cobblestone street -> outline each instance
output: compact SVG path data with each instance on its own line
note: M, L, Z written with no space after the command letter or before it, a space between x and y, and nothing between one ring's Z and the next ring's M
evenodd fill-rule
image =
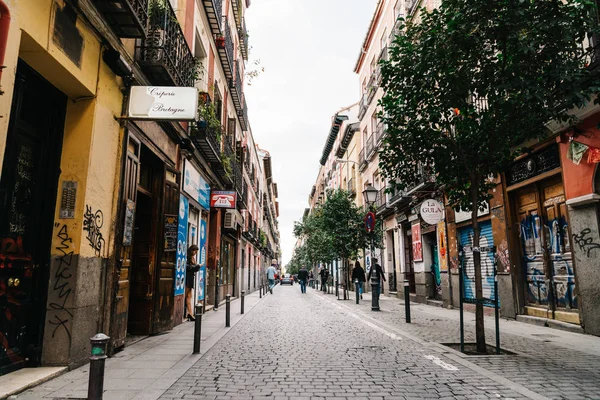
M514 334L503 334L503 345L520 354L507 356L464 357L437 344L437 342L458 342L458 322L442 315L456 312L419 305L414 306L413 325L403 323L402 304L396 299L382 298L382 313L371 313L367 295L359 307L352 301L338 301L333 295L326 295L309 288L307 295L301 295L298 286L286 287L277 286L273 294L265 299L177 381L161 398L166 399L215 399L248 398L298 399L303 398L363 398L367 399L415 398L536 398L600 398L600 363L598 353L599 338L556 331L515 322L520 327L533 332L543 329L549 336L534 336L530 339ZM578 337L596 344L591 354L555 345L546 338L571 336L570 345ZM468 330L467 339L471 340L472 332ZM429 308L434 314L426 313Z

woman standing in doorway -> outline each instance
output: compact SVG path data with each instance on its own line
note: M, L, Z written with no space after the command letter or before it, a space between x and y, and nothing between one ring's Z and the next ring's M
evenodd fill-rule
M190 322L195 320L194 316L193 297L194 288L195 274L199 271L200 267L197 263L196 259L197 255L199 249L197 245L193 245L188 248L187 255L186 275L185 282L186 280L185 293L185 299L187 311L187 318Z

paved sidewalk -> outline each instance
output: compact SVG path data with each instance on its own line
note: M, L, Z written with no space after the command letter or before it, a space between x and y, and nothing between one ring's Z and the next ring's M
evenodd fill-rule
M104 400L150 400L157 399L232 328L225 327L225 308L224 303L217 311L209 310L204 314L202 322L202 337L200 354L192 355L194 322L184 322L167 334L152 336L138 342L126 348L106 361L104 389ZM89 368L88 364L49 381L20 394L8 397L12 400L86 399L87 395ZM231 327L235 326L243 318L260 302L258 291L245 296L245 315L240 315L240 299L234 299L231 303Z
M467 356L439 345L448 357L460 363L465 362L526 388L542 396L555 399L600 399L600 337L593 336L533 325L513 320L500 318L501 348L516 352L517 355ZM382 326L412 339L429 344L460 343L459 311L455 309L447 309L415 303L411 303L411 324L405 323L405 306L403 300L385 296L380 297L380 312L371 312L371 294L364 294L359 306L355 304L355 299L338 301L335 295L328 295L318 292L320 296L332 303L352 310L367 318L373 318ZM465 342L475 342L475 313L464 312ZM495 345L495 322L493 317L485 317L486 340L489 345Z

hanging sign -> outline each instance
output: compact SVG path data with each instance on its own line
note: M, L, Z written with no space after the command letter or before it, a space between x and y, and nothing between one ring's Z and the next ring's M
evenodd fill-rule
M221 208L236 209L236 201L237 193L234 191L213 191L211 197L211 207L217 208Z
M210 186L204 179L199 172L188 160L184 160L184 170L183 191L190 195L195 200L205 209L209 211L210 205Z
M431 225L435 225L439 222L444 219L444 209L442 204L438 201L434 199L427 199L421 204L420 211L421 218L427 223Z
M193 120L197 120L198 96L198 90L194 87L171 87L149 86L131 86L128 113L129 119L152 120L175 120L180 121Z

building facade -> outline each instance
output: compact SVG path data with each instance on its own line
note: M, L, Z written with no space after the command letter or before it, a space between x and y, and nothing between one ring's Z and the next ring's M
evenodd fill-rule
M109 335L111 355L125 346L127 335L148 335L167 331L183 321L185 307L187 248L197 244L200 270L194 277L193 304L217 305L226 295L255 290L243 278L260 272L260 262L250 263L248 256L279 259L279 236L274 213L268 243L242 243L249 219L244 217L259 198L257 192L250 193L252 171L247 160L254 158L256 187L266 179L254 145L243 88L248 46L244 14L251 1L231 0L122 0L115 2L52 0L0 2L0 25L9 29L0 39L6 46L0 103L0 241L0 375L27 366L54 365L74 366L88 361L90 337L101 331ZM132 86L194 88L198 95L199 118L186 121L156 118L130 118L127 111L133 100ZM276 187L271 174L268 202L276 203ZM276 204L262 206L277 210Z

